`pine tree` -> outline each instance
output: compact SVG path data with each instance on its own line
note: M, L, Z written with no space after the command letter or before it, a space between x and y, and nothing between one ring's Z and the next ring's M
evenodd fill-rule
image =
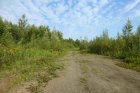
M0 18L0 37L1 39L2 35L4 32L5 25L1 17Z
M26 30L27 24L27 20L25 15L24 13L20 19L19 18L18 25L19 29L19 33L21 37L21 42L24 42L25 35L27 32L26 33L27 28Z
M126 50L128 51L132 49L132 29L133 27L130 20L128 19L127 23L126 24L123 29L123 37L125 41L125 46L126 44L125 49Z

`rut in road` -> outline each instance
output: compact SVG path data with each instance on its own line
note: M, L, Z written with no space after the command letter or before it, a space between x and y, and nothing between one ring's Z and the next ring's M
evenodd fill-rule
M140 93L140 72L138 72L123 68L119 67L114 64L114 60L107 58L103 56L86 54L80 54L79 52L73 51L66 55L62 60L65 65L65 66L64 70L59 73L59 77L52 80L48 82L48 83L44 89L44 92L47 93Z

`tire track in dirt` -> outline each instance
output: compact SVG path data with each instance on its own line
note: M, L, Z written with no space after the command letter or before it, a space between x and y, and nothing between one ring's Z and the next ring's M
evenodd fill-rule
M114 63L115 60L108 58L104 56L95 55L87 54L81 54L77 51L71 51L63 57L58 60L58 64L64 64L64 69L58 71L58 77L54 78L47 83L45 87L42 87L44 93L139 93L140 91L140 72L137 72L132 70L119 67L116 65ZM19 88L15 88L18 90L16 92L14 91L9 93L28 93L30 92L25 90L24 89L28 86L28 82L24 87L18 89Z
M72 51L74 52L71 52L63 58L62 58L64 62L63 62L65 65L65 69L59 73L59 77L54 79L53 80L48 82L48 85L44 88L44 92L47 93L139 93L140 89L140 72L138 72L131 70L119 67L118 66L114 64L114 60L107 58L103 56L86 54L81 54L78 52Z
M79 62L78 63L76 59L77 55L77 52L71 52L63 58L64 60L65 67L63 71L62 70L61 74L58 75L61 77L56 78L49 82L45 89L44 88L45 93L88 93L86 92L85 91L84 87L80 82L81 72Z

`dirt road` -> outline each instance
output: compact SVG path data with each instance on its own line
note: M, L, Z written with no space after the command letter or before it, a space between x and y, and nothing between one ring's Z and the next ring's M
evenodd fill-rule
M123 68L116 66L114 60L107 58L103 56L93 55L85 54L81 54L78 52L74 52L76 51L72 52L71 52L68 54L62 59L61 60L65 65L65 66L64 70L59 72L59 77L52 80L48 82L48 83L44 89L44 92L47 93L140 93L140 72L138 72Z

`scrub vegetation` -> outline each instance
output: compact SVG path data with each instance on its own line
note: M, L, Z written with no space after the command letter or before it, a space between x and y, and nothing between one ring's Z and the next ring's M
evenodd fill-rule
M24 82L32 82L28 88L29 91L33 93L41 93L43 92L42 87L45 84L50 80L55 77L57 77L56 72L57 69L62 69L64 65L60 62L56 60L64 55L67 51L72 50L79 48L81 52L82 51L101 55L110 56L118 59L122 59L122 62L117 63L117 65L127 68L131 68L140 71L140 26L138 26L137 30L133 32L132 29L133 27L130 20L128 20L122 31L122 33L118 33L117 37L115 38L110 38L108 34L107 30L104 30L102 35L94 39L89 41L85 39L86 40L81 40L65 39L63 38L63 34L59 31L55 29L50 29L49 26L43 26L45 25L37 26L29 24L28 25L28 20L27 20L25 15L21 15L23 16L19 19L17 24L12 23L7 21L0 18L0 93L6 93L18 85L20 85ZM86 64L81 64L82 69L86 72L88 72L88 67L87 69ZM85 77L81 77L83 78L80 78L80 82L86 83L87 79ZM70 59L72 60L72 56Z
M140 71L140 27L139 25L136 31L132 31L133 26L132 25L130 20L128 18L128 20L124 27L122 31L122 33L118 33L116 38L110 38L107 30L104 30L102 35L90 41L84 40L80 41L80 50L85 50L89 52L90 53L94 53L96 54L110 56L116 58L121 59L124 61L120 63L118 63L118 65L123 67L135 69L135 70Z
M4 86L0 89L0 93L6 92L12 87L25 81L35 80L38 82L37 86L40 86L40 83L46 82L56 76L55 72L58 68L59 69L63 68L63 64L58 64L60 63L55 62L55 60L64 55L67 50L73 49L76 45L69 39L64 39L62 34L60 31L56 30L52 30L47 26L39 26L31 25L27 23L26 15L22 15L17 24L14 24L0 18L0 82L1 82L0 86ZM34 91L34 89L32 86L31 90ZM4 84L4 85L1 84L5 83ZM38 90L40 89L35 89Z

